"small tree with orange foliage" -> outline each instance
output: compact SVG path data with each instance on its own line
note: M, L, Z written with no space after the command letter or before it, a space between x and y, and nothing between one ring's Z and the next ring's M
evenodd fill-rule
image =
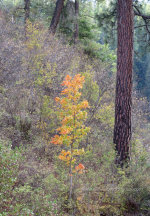
M81 94L79 91L82 87L84 82L84 77L79 74L78 74L73 78L68 75L66 77L62 84L62 86L63 86L67 87L61 92L62 98L56 97L55 100L61 106L60 108L59 115L61 122L61 127L57 128L57 130L58 134L54 136L51 140L51 143L60 145L64 145L66 150L62 150L59 156L58 156L60 160L64 161L69 168L70 182L70 192L69 196L70 200L72 198L73 182L73 174L75 173L79 173L79 174L83 173L83 172L85 168L83 164L77 164L80 155L84 154L84 149L79 149L79 145L82 140L86 136L90 129L84 125L84 122L87 117L87 113L84 109L88 108L88 101L85 100L80 102L80 98Z

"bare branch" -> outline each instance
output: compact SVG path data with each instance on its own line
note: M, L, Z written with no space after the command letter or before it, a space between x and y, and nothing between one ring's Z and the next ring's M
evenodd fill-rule
M150 19L150 16L148 15L143 14L136 5L133 5L133 7L137 10L134 10L134 14L137 16L139 16L146 20L149 19Z
M150 25L139 25L141 26L136 26L134 27L135 29L138 28L149 26L150 26Z

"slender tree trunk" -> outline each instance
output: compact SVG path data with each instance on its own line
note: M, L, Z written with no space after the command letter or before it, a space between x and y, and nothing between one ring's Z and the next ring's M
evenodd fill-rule
M74 37L74 43L77 43L79 36L79 21L78 23L79 15L79 0L75 0L75 22Z
M52 19L50 26L50 32L53 34L57 33L56 32L57 26L59 22L61 13L64 6L64 1L66 0L57 0L55 9Z
M25 14L24 21L25 25L26 25L28 18L29 20L30 14L30 0L24 0L24 6Z
M116 144L117 158L116 162L122 166L123 166L124 162L129 159L129 149L131 137L131 117L132 95L132 79L133 57L133 15L132 0L118 0L118 39L117 62L117 67L116 90L115 111L115 115L114 138L114 143Z
M73 179L72 166L72 159L70 162L70 173L69 171L70 179L70 185L69 198L71 202L72 199L73 185Z

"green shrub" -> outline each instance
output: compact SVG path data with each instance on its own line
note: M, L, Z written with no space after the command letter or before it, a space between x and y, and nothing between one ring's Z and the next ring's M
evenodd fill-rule
M13 189L17 183L17 176L19 168L20 152L16 149L15 151L11 150L10 144L8 147L4 141L0 140L0 211L2 214L3 215L7 215L7 211L8 212L11 210L13 201Z

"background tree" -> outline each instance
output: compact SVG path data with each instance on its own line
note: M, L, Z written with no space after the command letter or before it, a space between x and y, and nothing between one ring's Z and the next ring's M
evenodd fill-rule
M134 28L135 32L134 37L134 68L133 72L134 78L134 85L139 93L139 95L147 96L148 101L150 96L149 92L149 88L148 81L150 76L149 75L149 68L147 60L149 55L149 42L150 38L149 33L150 8L149 4L145 4L149 2L150 1L134 1L133 5L134 13ZM105 43L109 44L111 49L115 50L117 47L117 4L116 0L111 0L107 6L106 1L105 1L99 5L101 5L100 9L97 9L97 14L96 16L98 20L100 28L101 28L100 43Z
M118 155L117 163L121 164L129 158L129 148L131 137L131 116L132 94L132 79L133 57L133 13L132 0L118 0L118 33L117 66L117 70L116 89L115 112L114 138L114 143L116 144L116 148Z
M28 18L29 20L30 14L30 0L24 0L24 8L25 14L24 21L25 25L26 25Z
M79 0L75 0L75 23L74 38L74 42L76 43L79 37Z
M56 32L57 26L59 22L61 13L64 6L64 1L66 0L57 0L55 10L51 21L50 28L50 32L53 34L57 33Z

